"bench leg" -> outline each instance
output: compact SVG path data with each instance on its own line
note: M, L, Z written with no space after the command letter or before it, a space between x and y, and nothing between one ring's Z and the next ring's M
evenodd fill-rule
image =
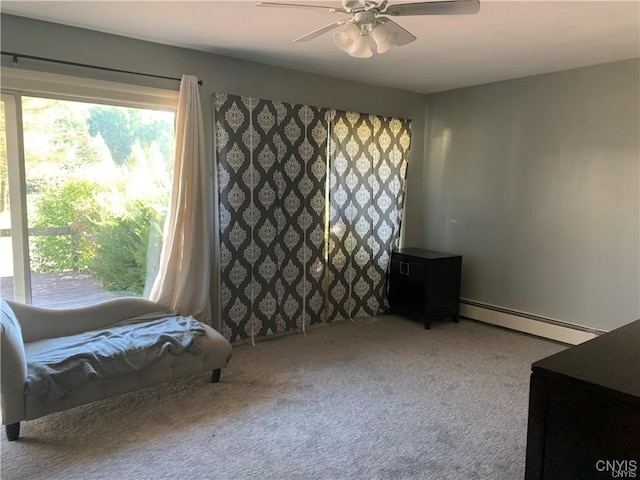
M18 439L19 438L20 428L20 422L16 422L18 423L9 424L5 426L5 430L7 439L10 441L14 441Z
M211 383L218 383L220 379L221 373L221 369L214 369L216 370L212 370L211 379Z

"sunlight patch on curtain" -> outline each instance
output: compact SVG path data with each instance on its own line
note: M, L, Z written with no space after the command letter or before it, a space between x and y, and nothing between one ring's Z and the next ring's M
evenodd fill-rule
M329 180L330 203L328 259L327 263L329 308L328 320L341 320L375 315L388 306L385 291L386 271L392 249L398 247L405 177L410 143L410 121L355 113L334 111L331 115L329 127L329 153L331 169Z

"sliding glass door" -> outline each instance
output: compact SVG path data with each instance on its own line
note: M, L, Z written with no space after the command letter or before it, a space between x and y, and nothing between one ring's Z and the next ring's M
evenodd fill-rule
M28 303L31 303L31 289L29 271L29 260L27 244L26 210L21 185L24 181L24 164L19 161L23 154L22 139L19 133L22 129L21 122L20 97L16 95L8 95L2 94L1 99L0 164L0 293L3 298L9 298Z
M174 111L124 106L113 104L17 93L2 93L2 129L0 141L0 291L1 297L47 307L71 307L92 303L116 296L145 295L147 286L155 277L161 244L163 222L170 193L174 148Z

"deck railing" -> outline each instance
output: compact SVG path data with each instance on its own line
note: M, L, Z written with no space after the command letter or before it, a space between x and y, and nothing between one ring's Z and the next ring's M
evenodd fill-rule
M71 226L65 227L36 227L28 229L28 236L37 236L60 235L71 235L73 232ZM11 237L11 229L0 229L0 238L5 237Z
M85 272L79 272L77 252L71 252L74 267L73 271L43 273L31 272L32 304L49 308L67 308L92 304L111 298L131 295L125 292L111 292L103 288L102 281ZM36 227L27 229L29 237L48 236L80 235L70 226L65 227ZM0 277L0 295L4 298L13 299L13 277ZM11 229L0 228L0 238L11 237Z

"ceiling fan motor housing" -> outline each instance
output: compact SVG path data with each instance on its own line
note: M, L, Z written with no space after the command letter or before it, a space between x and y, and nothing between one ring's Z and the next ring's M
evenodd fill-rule
M374 0L342 0L343 7L346 11L350 13L354 13L365 10L374 10L380 11L386 7L387 0L380 1Z
M354 19L356 24L367 29L367 31L370 31L376 22L376 13L369 11L361 11L354 14Z

